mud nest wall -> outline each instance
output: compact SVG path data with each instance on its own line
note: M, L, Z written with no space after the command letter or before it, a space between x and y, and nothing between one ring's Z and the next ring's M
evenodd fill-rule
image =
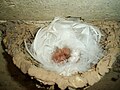
M120 28L120 24L119 22L111 21L91 21L90 23L100 28L101 31L104 36L102 37L101 41L101 45L104 50L105 56L99 61L100 62L88 71L84 73L75 74L75 75L67 77L58 75L58 74L54 72L48 71L40 67L39 63L34 60L33 59L30 55L26 52L24 44L24 39L26 39L30 40L34 38L37 31L40 27L44 27L48 25L50 23L49 21L47 22L41 21L43 22L34 22L16 21L11 21L2 24L2 30L4 33L4 37L3 41L6 48L6 50L13 58L13 63L25 74L27 74L46 85L51 85L57 84L59 88L64 89L68 87L77 88L85 88L91 86L95 83L99 81L111 68L116 59L116 57L119 51L119 45Z

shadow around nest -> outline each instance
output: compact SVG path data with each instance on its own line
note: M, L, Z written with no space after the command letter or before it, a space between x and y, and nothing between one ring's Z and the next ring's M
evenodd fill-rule
M87 89L88 90L120 90L120 85L119 87L120 79L120 54L119 52L116 58L116 60L113 64L112 67L109 72L110 73L107 73L102 77L100 81L94 84L94 85Z
M12 58L6 51L3 52L2 54L7 63L7 65L6 66L8 71L10 75L13 80L14 81L18 83L19 83L27 89L25 90L49 90L47 89L51 86L48 85L45 85L41 83L34 79L30 79L32 78L27 74L23 74L20 69L16 67L13 63ZM6 49L2 41L1 43L3 50L5 50ZM39 85L39 88L36 87L36 85Z

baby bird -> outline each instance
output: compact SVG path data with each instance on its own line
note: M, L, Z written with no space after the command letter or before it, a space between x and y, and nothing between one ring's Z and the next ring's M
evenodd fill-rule
M66 60L70 57L71 50L68 48L65 47L61 49L59 48L57 48L55 52L54 52L52 56L52 60L56 63L59 63Z

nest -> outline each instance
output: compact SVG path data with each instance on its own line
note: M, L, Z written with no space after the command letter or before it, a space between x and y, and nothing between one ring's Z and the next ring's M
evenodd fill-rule
M6 32L4 32L4 37L3 42L6 48L6 50L13 58L13 63L25 74L27 74L45 85L52 85L50 86L57 84L60 89L64 89L68 87L77 88L85 88L90 86L99 81L105 74L106 73L108 73L114 62L115 62L117 53L119 52L119 47L118 49L119 43L119 31L120 27L118 22L104 21L93 21L89 23L91 23L99 28L104 36L102 38L100 43L104 51L104 57L94 66L89 70L87 72L81 73L76 74L71 76L64 76L60 75L55 72L50 71L46 70L40 66L38 62L33 59L27 52L25 48L24 41L26 39L30 41L34 38L36 33L39 28L47 26L50 22L49 21L43 22L45 21L33 22L14 21L9 21L11 22L3 23L1 24L6 27L2 30Z

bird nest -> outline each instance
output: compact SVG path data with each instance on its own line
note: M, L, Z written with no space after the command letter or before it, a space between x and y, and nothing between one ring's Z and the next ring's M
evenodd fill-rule
M9 21L11 22L2 23L3 26L5 26L4 30L4 37L3 42L6 48L6 50L13 58L13 63L25 74L27 74L40 82L41 82L46 85L52 85L50 86L57 84L59 88L64 89L68 87L77 88L85 88L90 86L99 81L105 74L106 73L110 72L109 71L116 59L116 56L119 50L118 45L119 41L118 34L120 28L117 22L105 21L91 21L90 23L98 27L104 36L103 38L102 36L100 43L104 52L104 56L97 64L87 71L82 73L78 73L71 76L62 76L55 72L47 70L41 67L38 62L31 57L28 53L25 48L24 40L26 39L27 40L32 41L35 36L35 35L39 28L47 26L50 22L48 21L38 21L32 22L28 21Z

